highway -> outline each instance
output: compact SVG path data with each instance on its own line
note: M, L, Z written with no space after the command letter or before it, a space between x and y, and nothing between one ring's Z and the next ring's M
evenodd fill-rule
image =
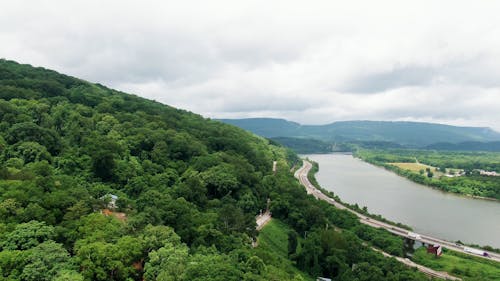
M307 193L313 195L316 199L325 201L339 209L344 209L356 215L363 224L378 228L383 228L396 235L409 239L415 240L427 244L438 244L450 250L456 251L474 256L497 261L500 262L500 254L495 253L478 249L472 249L475 251L487 252L488 257L464 251L464 247L448 241L427 235L413 233L411 237L408 234L408 230L382 222L368 217L350 209L326 195L312 185L309 181L307 176L312 166L312 164L304 159L302 167L297 170L294 175L306 189Z

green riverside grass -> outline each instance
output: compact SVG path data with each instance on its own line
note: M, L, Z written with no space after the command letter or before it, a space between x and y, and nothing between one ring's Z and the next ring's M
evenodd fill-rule
M432 254L428 254L425 248L421 247L415 251L412 260L417 263L438 271L446 271L453 275L461 278L465 281L485 281L489 280L494 281L500 280L500 263L493 261L486 260L482 258L459 253L445 249L441 257L436 257Z

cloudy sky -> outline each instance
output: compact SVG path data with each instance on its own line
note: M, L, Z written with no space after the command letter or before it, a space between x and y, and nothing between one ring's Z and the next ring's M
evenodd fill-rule
M0 57L45 67L215 118L280 117L306 124L319 124L342 120L404 120L436 122L459 125L488 126L500 131L500 1L491 0L473 1L403 1L256 1L76 1L0 1Z

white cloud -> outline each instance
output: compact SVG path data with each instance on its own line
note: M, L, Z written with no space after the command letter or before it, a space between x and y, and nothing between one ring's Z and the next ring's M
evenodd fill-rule
M500 1L415 1L117 1L3 1L0 8L0 57L43 66L203 114L209 117L249 117L262 116L281 117L305 123L323 123L339 120L357 119L433 121L453 124L490 126L500 130L500 50Z

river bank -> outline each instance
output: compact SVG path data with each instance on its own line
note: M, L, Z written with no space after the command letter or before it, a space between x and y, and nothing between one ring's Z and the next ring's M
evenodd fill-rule
M410 226L417 232L424 233L451 241L461 241L466 244L476 244L489 245L493 248L500 248L500 226L497 222L500 215L500 205L495 202L484 200L477 200L462 196L446 193L417 184L379 167L374 166L348 155L328 154L314 154L306 156L310 159L319 163L321 168L316 175L317 182L327 191L332 191L345 202L353 205L366 206L369 213L376 213L391 221L396 221Z
M334 192L325 189L321 187L321 186L317 181L315 175L319 170L319 166L318 163L308 159L312 163L312 167L307 176L310 183L319 190L324 193L328 195L336 201L345 206L351 210L359 213L371 218L405 229L410 231L413 230L410 226L397 222L391 221L378 214L369 213L366 207L361 207L356 203L352 204L342 201L340 197L334 194ZM343 153L343 155L353 155L351 154L347 154Z
M477 277L481 277L481 280L498 280L490 277L496 275L495 271L488 270L487 274L476 274L476 269L484 267L483 264L492 262L493 268L496 266L496 262L500 261L500 255L492 253L488 253L489 257L472 257L470 252L466 252L461 246L436 238L423 235L419 236L418 241L423 243L432 244L438 243L446 248L457 252L455 256L463 256L464 260L470 261L472 258L479 263L469 263L468 266L471 266L470 270L463 275L461 269L453 267L449 270L463 277L467 277L463 280L476 280L468 278L472 276ZM329 197L314 186L309 180L313 170L312 165L309 161L304 161L303 167L295 172L295 176L306 189L307 193L315 197L316 199L325 201L339 209L349 210L343 205ZM457 280L461 280L444 272L442 272L440 265L432 264L432 269L415 264L407 259L392 256L384 252L384 255L392 257L412 267L416 266L417 269L431 276L444 279ZM375 220L371 220L365 216L353 211L349 211L357 216L360 222L369 226L376 228L382 228L392 233L407 239L415 239L403 229L399 229ZM472 271L474 274L470 274Z
M469 194L465 193L455 192L451 192L444 190L440 188L435 184L431 182L424 181L420 182L413 179L412 174L409 174L407 170L399 168L399 167L389 164L372 161L367 160L360 157L355 157L367 163L377 166L386 170L394 173L397 175L409 180L418 184L421 184L438 191L445 193L450 193L458 196L462 196L468 198L491 201L496 202L500 202L500 200L495 198L488 197Z
M486 155L479 153L451 152L444 152L420 150L416 151L412 150L359 150L353 156L373 165L383 168L416 183L436 189L445 192L462 195L471 198L500 202L500 177L489 176L481 175L477 170L482 168L495 169L500 161L500 154ZM417 165L423 166L420 171L414 169L401 167L397 164ZM453 173L453 176L448 176L450 172L459 169L461 172L460 176Z

